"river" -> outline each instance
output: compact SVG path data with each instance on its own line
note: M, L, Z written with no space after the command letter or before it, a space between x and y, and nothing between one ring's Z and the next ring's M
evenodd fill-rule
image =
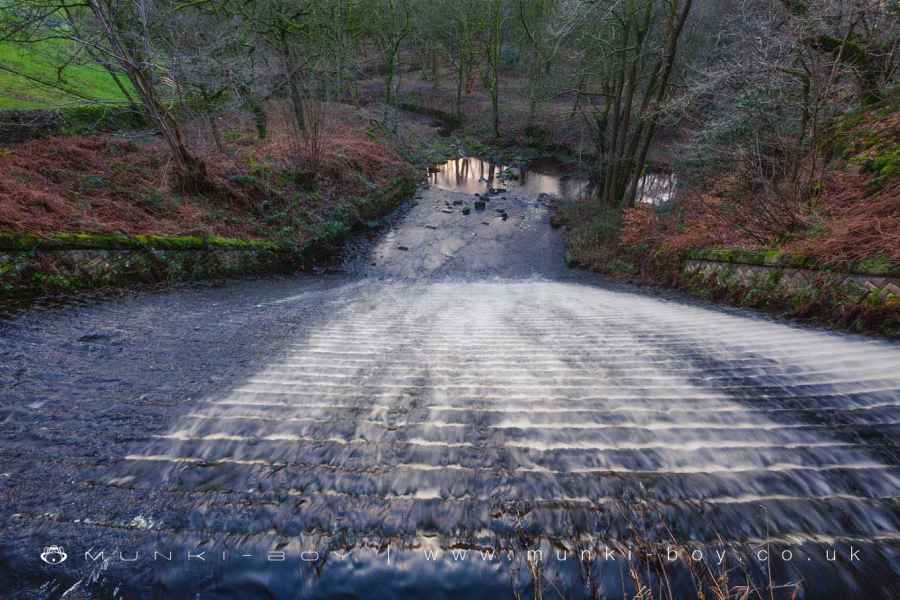
M480 167L470 162L464 183L445 183L449 168L442 169L377 239L352 243L339 274L227 282L21 312L0 322L0 590L15 598L264 598L584 598L697 597L697 577L710 595L723 584L735 598L749 579L761 597L790 598L801 585L806 598L898 598L900 464L896 447L900 425L900 347L895 343L787 324L746 311L725 309L613 283L565 267L562 234L550 228L546 194L564 194L579 184L535 171L504 183L508 191L487 196Z

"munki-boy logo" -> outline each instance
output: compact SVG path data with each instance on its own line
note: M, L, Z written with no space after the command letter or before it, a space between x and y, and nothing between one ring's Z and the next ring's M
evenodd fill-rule
M46 563L52 565L58 565L65 561L69 557L61 546L50 546L44 548L40 556L41 559Z

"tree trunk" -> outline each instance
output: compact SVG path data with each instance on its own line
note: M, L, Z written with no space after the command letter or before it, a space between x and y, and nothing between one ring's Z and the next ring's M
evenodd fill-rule
M214 115L207 113L206 116L207 123L211 133L218 152L224 153L225 149L223 143L217 120Z
M212 188L203 162L192 155L184 144L182 132L177 121L157 96L151 81L151 75L138 65L148 64L147 60L137 60L129 50L129 45L123 42L116 24L108 16L103 5L97 0L90 0L89 5L102 28L116 57L135 89L149 118L156 124L168 146L171 153L174 168L171 178L171 184L176 190L191 194L205 192Z
M496 79L493 86L492 101L493 125L493 130L495 138L500 138L499 119L499 100Z
M259 101L259 100L251 96L247 101L247 105L254 118L254 123L259 139L262 140L266 139L267 135L267 115L263 106Z
M431 52L431 61L432 89L437 90L439 83L439 65L438 52L436 49Z
M462 117L462 98L466 75L465 72L464 58L460 52L457 74L457 88L455 110L456 108L456 116L461 119Z
M290 48L285 37L284 33L281 34L281 51L285 75L287 79L289 94L292 110L292 114L294 119L298 134L303 132L306 128L304 116L303 99L297 81L297 70L294 64Z

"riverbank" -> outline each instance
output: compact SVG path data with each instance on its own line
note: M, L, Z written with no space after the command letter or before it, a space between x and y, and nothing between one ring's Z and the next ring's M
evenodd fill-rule
M264 140L257 136L251 123L240 121L222 132L222 148L195 143L208 168L214 189L203 195L176 194L165 185L168 164L165 149L154 136L117 135L59 136L0 146L0 167L6 175L0 183L0 293L6 296L58 293L108 286L307 269L332 255L352 232L373 227L411 195L422 176L419 166L397 153L389 139L367 130L346 106L335 107L341 123L322 134L313 157L282 122L276 105L269 120L273 126Z
M309 269L333 256L353 232L376 225L379 218L395 209L415 191L415 180L401 178L365 197L354 199L334 209L328 225L311 230L308 237L299 242L230 238L215 236L193 236L62 233L46 235L22 234L0 234L0 299L76 292L91 289L251 275L277 274Z
M900 148L900 97L875 108L850 114L837 121L833 135L831 157L817 183L813 197L792 208L794 225L788 230L773 229L762 235L771 224L762 222L776 210L787 211L788 199L747 196L727 174L710 180L705 186L687 185L676 202L659 206L645 203L624 210L601 206L591 202L560 202L554 224L567 227L569 263L613 278L676 288L708 300L758 309L805 322L892 337L900 337Z

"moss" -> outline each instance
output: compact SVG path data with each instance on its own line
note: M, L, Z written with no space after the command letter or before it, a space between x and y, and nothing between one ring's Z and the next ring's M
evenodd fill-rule
M638 272L638 268L630 262L616 258L613 258L607 266L609 272L613 273L630 274L634 274Z
M857 273L878 276L888 276L895 272L894 268L886 257L877 257L879 258L870 259L857 262L853 266L853 271Z
M306 244L297 247L297 233L294 229L284 240L255 240L228 238L217 236L176 236L147 234L133 235L80 232L62 232L43 236L28 233L0 232L0 250L10 251L0 255L0 290L5 294L35 294L47 291L64 291L93 287L126 285L142 282L168 281L247 273L261 273L288 270L305 261L315 260L319 252L333 251L354 229L383 216L401 204L415 190L416 180L412 173L407 177L399 177L386 186L363 198L343 198L326 218L316 224L306 225L300 237ZM215 249L235 252L194 252ZM87 254L78 251L93 251Z
M82 288L87 287L87 281L74 277L68 277L57 274L39 272L35 272L32 276L33 283L38 287L58 291L70 291Z
M679 278L678 286L701 298L742 306L755 307L777 312L789 317L834 326L895 337L900 336L900 300L886 289L870 290L853 281L849 281L842 277L829 275L825 270L818 274L807 274L801 284L783 285L784 269L774 268L764 273L755 273L743 278L729 276L730 264L704 268L686 267ZM884 271L886 260L872 261L872 268Z
M272 241L239 239L214 236L205 237L199 236L178 236L147 234L140 234L132 236L121 234L105 234L74 232L63 232L42 236L26 233L0 232L0 250L12 250L17 251L63 249L129 249L144 248L176 250L191 250L209 248L275 250L279 249L280 245Z
M229 181L238 185L247 186L252 186L256 185L257 181L257 177L250 175L243 175L239 174L228 177Z
M42 239L40 243L35 246L36 249L68 248L83 248L87 249L96 248L126 248L132 246L134 242L127 236L122 234L103 234L68 232L53 234Z
M41 239L38 235L24 233L24 234L8 232L0 232L0 249L7 250L26 250L35 248L40 243Z
M705 249L689 251L686 255L688 259L737 264L787 268L845 272L859 274L896 277L900 275L900 265L893 264L884 256L847 265L842 268L830 268L822 264L813 257L785 253L775 250L754 251L739 249L719 248L721 249Z

